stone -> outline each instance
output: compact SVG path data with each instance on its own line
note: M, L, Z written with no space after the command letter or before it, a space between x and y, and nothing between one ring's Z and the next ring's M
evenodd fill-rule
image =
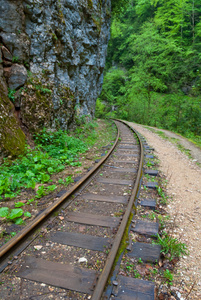
M3 57L3 58L9 61L12 61L12 55L8 49L6 47L2 46L1 51L2 49Z
M26 68L22 65L17 64L13 64L11 68L10 69L8 77L8 85L11 90L15 90L23 86L25 83L27 79L27 72Z
M78 262L81 263L85 262L86 264L88 260L84 257L80 257L82 258L79 258Z
M44 247L41 245L35 245L34 248L36 250L40 250Z

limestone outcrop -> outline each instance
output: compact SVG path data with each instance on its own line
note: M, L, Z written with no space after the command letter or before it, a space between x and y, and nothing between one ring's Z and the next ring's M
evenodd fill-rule
M111 0L23 0L1 0L0 9L0 83L5 95L12 101L20 121L30 132L34 132L44 127L68 129L74 123L75 119L85 115L91 118L94 114L96 100L101 91L110 27ZM0 110L0 119L4 111Z

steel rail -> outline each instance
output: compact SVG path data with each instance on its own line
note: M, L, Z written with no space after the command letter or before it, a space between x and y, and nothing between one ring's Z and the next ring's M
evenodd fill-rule
M128 126L137 136L140 143L141 152L140 159L140 163L138 171L137 176L132 193L131 194L129 202L120 226L117 233L111 249L108 256L104 267L99 278L93 293L92 296L91 300L100 300L102 296L105 287L111 271L118 251L121 241L127 225L137 193L139 188L140 180L140 179L142 175L144 156L144 152L142 142L137 131L128 124L121 120L117 120Z
M80 180L68 191L57 200L49 207L44 211L17 234L12 238L5 244L0 248L0 258L4 256L11 248L15 246L29 233L40 223L57 208L69 197L82 185L91 177L106 160L110 155L116 146L119 138L119 130L116 124L117 130L118 130L116 139L112 147L104 157Z

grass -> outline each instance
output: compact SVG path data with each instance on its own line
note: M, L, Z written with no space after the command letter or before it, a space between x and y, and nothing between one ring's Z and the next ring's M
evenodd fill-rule
M178 258L183 255L187 255L188 253L187 247L185 243L182 243L177 240L179 239L173 238L164 231L162 236L161 237L158 233L157 238L158 238L156 242L153 242L160 245L161 245L161 252L163 252L165 256L167 256L171 262L172 259L176 257Z

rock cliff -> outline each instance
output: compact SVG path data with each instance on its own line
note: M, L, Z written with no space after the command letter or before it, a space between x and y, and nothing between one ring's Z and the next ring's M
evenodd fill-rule
M10 147L16 148L16 140L20 143L18 150L23 149L24 137L20 127L27 128L30 132L34 132L44 127L67 129L78 118L85 116L89 118L93 117L94 113L96 100L101 90L108 40L109 40L110 24L111 0L18 0L1 0L0 7L0 102L2 108L0 112L0 151L6 150L10 152L6 144L2 142L2 135L7 140L11 140ZM5 117L15 120L15 140L11 132L10 127L12 122L5 123Z

